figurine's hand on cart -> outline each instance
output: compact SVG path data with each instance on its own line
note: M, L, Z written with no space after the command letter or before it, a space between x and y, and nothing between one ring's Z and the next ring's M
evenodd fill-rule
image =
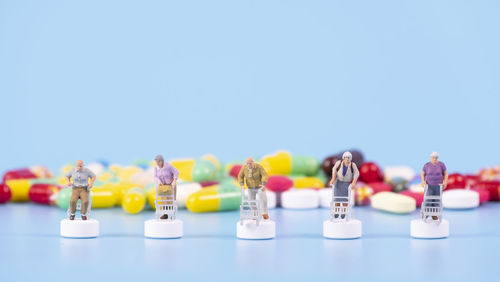
M73 184L71 183L67 183L67 187L70 188L71 188Z
M265 186L264 185L260 185L260 187L261 191L265 191Z
M422 187L425 187L426 185L425 181L424 183L423 181L421 184Z

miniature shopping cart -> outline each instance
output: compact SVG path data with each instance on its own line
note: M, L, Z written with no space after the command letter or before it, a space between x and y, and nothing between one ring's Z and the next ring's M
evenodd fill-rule
M430 217L437 216L438 218L437 222L441 224L442 216L442 197L443 185L439 185L439 195L428 195L428 191L429 185L426 185L424 191L424 198L421 207L420 214L423 221L426 221Z
M330 214L330 220L335 222L342 221L350 221L353 216L352 207L353 203L351 199L351 195L352 191L351 185L349 183L348 192L348 196L339 196L335 195L335 188L336 187L332 186L332 200L330 204L331 213ZM337 213L339 217L335 218L335 216ZM344 206L345 203L347 203L347 206ZM337 207L336 204L340 204Z
M162 215L167 215L167 220L175 220L177 212L177 206L175 197L175 193L177 188L176 185L156 185L156 198L155 202L156 212L156 218L158 221Z
M245 195L245 189L241 189L241 195L242 199L240 207L240 225L243 225L243 221L246 220L256 220L256 225L259 226L260 221L262 217L261 213L260 204L258 200L260 196L261 187L259 190L256 196L256 200L249 200L247 195Z

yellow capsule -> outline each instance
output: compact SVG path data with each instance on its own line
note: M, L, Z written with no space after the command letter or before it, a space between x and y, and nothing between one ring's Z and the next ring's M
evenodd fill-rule
M6 180L5 184L10 187L12 195L11 200L13 202L25 202L29 200L29 190L31 186L31 180L29 179L15 179L13 180Z
M268 155L263 157L260 161L260 163L268 173L270 175L289 175L292 169L291 154L285 151L280 151L272 155Z
M135 187L131 189L123 196L122 201L122 208L128 213L132 214L136 214L142 211L144 208L146 201L146 197L144 189Z
M298 177L294 179L294 187L297 188L324 188L324 184L322 180L320 178L314 177Z
M195 159L174 159L176 160L171 160L170 162L179 172L179 178L186 181L192 181L192 175L193 167L195 163Z
M220 170L221 165L219 161L214 155L209 154L205 155L204 155L200 158L203 160L211 162L215 167L217 172L218 171Z
M116 196L114 193L113 189L109 187L96 187L91 189L92 201L92 208L109 208L114 206L116 202Z

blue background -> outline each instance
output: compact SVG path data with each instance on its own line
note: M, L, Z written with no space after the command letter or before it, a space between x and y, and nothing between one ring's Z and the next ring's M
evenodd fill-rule
M138 158L151 158L161 152L167 157L197 157L211 152L224 161L265 154L286 148L295 154L313 155L319 158L349 148L360 148L368 159L387 165L407 164L418 170L427 160L430 152L439 151L450 171L473 172L482 167L498 164L500 65L500 3L496 1L102 1L0 1L0 127L3 133L0 142L0 171L12 168L40 164L55 168L80 158L88 162L101 158L120 163L129 163Z

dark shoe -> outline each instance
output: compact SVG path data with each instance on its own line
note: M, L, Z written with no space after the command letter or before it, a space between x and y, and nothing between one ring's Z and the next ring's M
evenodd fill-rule
M436 221L439 220L438 216L432 216L432 219Z
M268 214L264 214L262 215L265 220L268 220L269 218Z
M87 216L86 215L82 215L81 218L83 220L87 220Z
M160 219L168 219L168 215L166 214L165 214L161 216Z
M75 216L76 215L70 215L69 219L72 220L74 220Z
M339 214L335 214L334 217L336 220L339 216Z
M341 217L341 219L345 219L345 214L342 214Z

